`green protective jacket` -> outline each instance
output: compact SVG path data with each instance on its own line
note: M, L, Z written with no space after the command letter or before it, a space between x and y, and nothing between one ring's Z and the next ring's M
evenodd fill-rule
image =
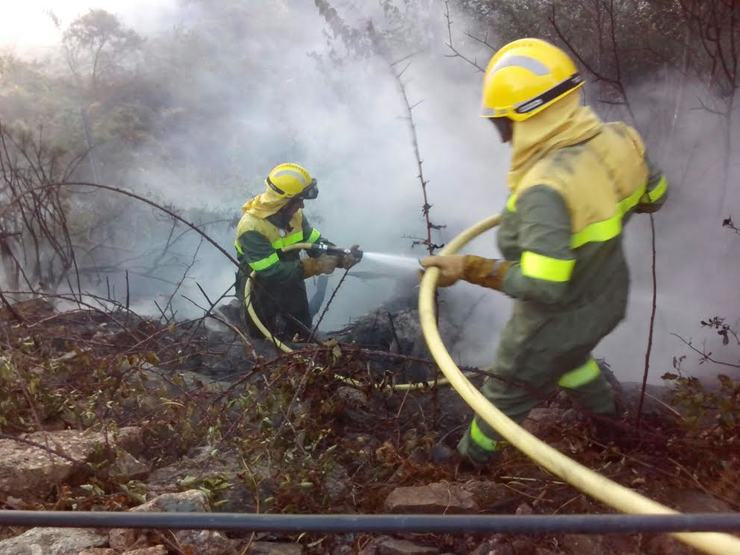
M304 280L304 274L299 250L285 251L285 247L298 243L317 243L321 238L320 232L311 226L307 219L299 209L287 224L280 221L280 213L263 219L245 211L237 227L235 246L240 267L237 277L237 297L243 299L244 288L246 277L254 271L255 279L252 288L252 300L255 310L262 321L277 337L287 340L297 334L306 338L311 328L311 319ZM247 322L251 330L257 332L248 316Z
M503 292L516 299L512 318L503 331L496 366L507 372L517 373L530 366L529 373L561 376L581 365L590 350L625 317L629 284L629 275L622 244L622 229L633 213L658 210L666 198L667 182L660 172L648 162L642 140L633 129L622 123L603 124L588 107L571 106L571 113L542 114L552 119L533 129L524 128L514 140L514 160L509 177L510 194L498 233L498 246L503 256L511 265L503 281ZM543 382L544 375L534 376L528 381ZM561 110L568 110L567 102Z
M629 286L629 275L622 244L622 229L634 212L655 212L666 199L667 181L650 163L639 135L624 123L602 123L590 109L579 105L577 96L572 94L531 119L514 124L512 167L508 179L511 192L498 229L498 247L510 265L501 285L504 292L515 299L512 315L502 331L491 379L486 380L481 393L510 418L518 421L559 387L568 391L578 404L595 414L615 415L614 395L591 351L625 316ZM476 416L457 447L462 454L483 463L502 445L498 433Z

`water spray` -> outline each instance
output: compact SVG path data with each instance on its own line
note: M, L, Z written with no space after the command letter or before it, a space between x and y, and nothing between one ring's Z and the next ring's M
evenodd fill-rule
M366 260L370 260L383 265L405 270L416 271L420 269L420 267L418 259L410 256L397 255L391 254L371 252L365 252L364 256Z

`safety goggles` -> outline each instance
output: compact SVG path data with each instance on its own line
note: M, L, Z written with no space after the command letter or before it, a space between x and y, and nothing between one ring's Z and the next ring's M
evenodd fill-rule
M314 178L311 182L302 192L296 196L303 199L311 200L317 198L319 192L317 184L317 180Z

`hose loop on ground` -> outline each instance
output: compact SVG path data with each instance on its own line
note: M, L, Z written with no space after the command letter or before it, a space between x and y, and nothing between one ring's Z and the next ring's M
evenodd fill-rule
M246 281L244 289L244 305L249 317L268 342L272 343L278 349L286 353L292 353L294 349L280 340L266 327L257 314L251 301L253 279L256 279L254 270ZM400 391L428 389L437 386L449 385L448 379L442 378L441 379L415 383L384 385L378 385L378 387ZM348 377L335 374L336 379L351 386L360 388L364 385L363 383ZM302 249L309 249L315 245L309 243L298 243L285 247L284 252Z
M511 444L538 464L584 493L621 512L633 514L679 514L673 510L612 481L564 455L529 433L491 404L463 374L449 354L440 336L436 321L434 298L439 271L436 267L425 271L421 284L419 295L419 311L422 330L431 354L451 384L478 416L484 420ZM710 532L692 533L679 532L671 534L676 538L706 553L717 555L740 555L740 539L727 534ZM481 221L461 233L443 248L439 255L454 254L474 238L498 225L501 216L495 215Z

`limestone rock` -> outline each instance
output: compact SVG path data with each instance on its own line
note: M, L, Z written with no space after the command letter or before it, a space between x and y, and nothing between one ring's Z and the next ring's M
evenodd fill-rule
M439 482L419 487L399 487L392 491L386 499L384 504L387 511L393 513L413 513L436 514L441 513L448 514L475 513L479 509L472 494L459 485L445 482Z
M120 555L168 555L169 551L165 546L161 545L151 547L143 548L125 551Z
M107 544L107 536L90 529L64 528L33 528L20 535L0 542L0 555L76 555L87 548L103 546Z
M161 495L139 506L130 509L131 512L210 512L210 507L206 495L202 492L198 490L189 490L181 493L171 493Z
M487 512L500 512L511 513L520 500L520 496L502 484L496 482L472 480L463 484L462 487L472 495L474 500L479 507Z
M118 450L116 454L116 459L109 469L109 473L112 478L121 482L126 482L130 480L143 479L149 474L149 466L143 463L126 451L122 450Z
M576 554L587 553L591 555L609 555L615 551L612 548L605 540L605 536L591 535L565 534L558 543L569 553Z
M246 554L251 555L302 555L303 549L300 544L290 543L268 542L257 541L251 543L249 550Z
M375 541L377 555L432 555L440 553L437 548L419 545L407 540L398 539L387 537L382 537Z
M219 492L217 511L226 512L252 512L256 511L254 493L248 489L240 474L243 470L238 453L231 451L220 451L214 454L212 447L204 446L192 451L188 457L183 457L171 465L154 470L147 479L147 488L156 495L177 492L179 484L183 484L193 477L204 479L218 477L228 483L229 487ZM250 469L257 474L256 479L260 486L260 500L273 495L273 491L267 491L271 481L269 468L265 465L253 464Z
M210 512L210 507L206 495L198 490L190 490L180 493L170 493L161 495L139 506L132 508L129 512ZM174 533L175 538L183 548L187 548L199 555L230 555L235 552L234 543L218 531L196 530L181 530ZM109 541L111 546L117 549L136 548L147 544L148 530L112 529L109 533Z
M140 444L141 432L140 428L122 428L117 435L107 435L97 432L82 432L74 430L64 430L52 432L38 432L21 436L21 438L46 446L50 449L64 454L67 458L60 457L44 449L17 441L6 439L0 440L0 493L21 498L33 497L38 498L46 497L56 484L69 479L75 471L84 469L84 463L88 462L102 447L119 445L119 441L127 446L136 447L137 440Z
M514 550L511 545L503 543L491 543L487 542L480 545L470 554L473 555L514 555Z

